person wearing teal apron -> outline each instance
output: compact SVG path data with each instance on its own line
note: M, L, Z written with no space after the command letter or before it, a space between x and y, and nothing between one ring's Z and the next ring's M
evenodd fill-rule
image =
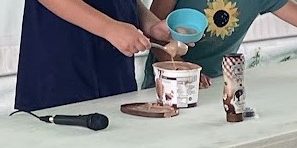
M135 0L110 0L106 1L96 0L72 1L26 0L25 5L22 30L16 92L15 103L15 108L19 110L30 111L72 103L98 98L129 92L138 90L137 88L134 71L134 60L133 53L150 48L149 40L137 28L141 28L142 18L138 12L144 12L143 4L140 11L139 1ZM84 11L69 15L71 11L67 11L65 6L65 12L58 12L59 7L72 4L76 9ZM102 18L111 23L106 26L113 30L108 32L103 28L98 28L99 24L105 23ZM152 28L164 28L162 23L156 23ZM137 40L133 46L122 46L129 42L133 42L135 38ZM168 30L164 30L164 35L157 36L156 38L166 38ZM110 38L111 34L119 36L116 38ZM105 31L106 36L99 34ZM92 19L97 17L98 13L98 19ZM149 35L155 35L144 32ZM79 25L78 21L82 22Z
M189 49L187 54L181 57L176 57L177 60L181 60L198 64L202 67L202 73L204 74L200 80L202 83L202 87L206 88L210 86L210 82L208 76L212 78L222 75L222 69L221 64L224 55L237 52L251 24L259 14L263 14L271 12L280 18L296 26L297 26L297 6L294 2L286 0L252 0L254 1L246 0L165 0L154 0L151 9L160 19L165 19L171 11L184 8L190 8L195 9L205 14L208 20L208 26L205 31L205 35L201 40L197 42L195 47ZM151 49L146 63L145 76L142 86L143 89L150 88L155 86L152 64L158 61L170 60L166 55L158 50Z

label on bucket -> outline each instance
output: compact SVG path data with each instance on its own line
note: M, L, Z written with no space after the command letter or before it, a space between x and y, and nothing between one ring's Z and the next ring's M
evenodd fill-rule
M198 99L198 93L199 87L198 89L197 75L194 76L186 77L184 77L172 78L164 76L161 77L161 83L163 86L162 102L165 104L172 106L172 105L176 105L178 108L183 107L188 107L188 104L192 104L197 103Z
M202 68L198 65L186 62L181 61L177 62L168 61L166 62L160 62L153 64L156 86L156 93L158 98L157 101L160 104L173 106L179 108L193 107L197 105L198 100L199 86L200 72Z

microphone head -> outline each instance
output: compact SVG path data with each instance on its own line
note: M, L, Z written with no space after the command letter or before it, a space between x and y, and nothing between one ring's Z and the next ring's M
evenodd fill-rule
M105 129L108 125L109 124L109 120L108 120L107 116L106 116L102 114L94 113L95 114L90 114L88 118L87 125L87 127L91 129L96 131L99 130Z

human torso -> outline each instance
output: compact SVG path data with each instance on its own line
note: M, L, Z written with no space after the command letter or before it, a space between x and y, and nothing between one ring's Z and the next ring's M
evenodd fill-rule
M16 96L16 108L27 110L36 109L60 105L92 99L137 90L134 71L134 57L127 57L120 52L106 40L91 33L60 18L44 7L37 0L26 0L25 4L24 19L22 33L21 47L19 63L18 80ZM114 19L132 24L138 27L138 20L136 4L136 0L112 0L104 1L86 0L85 2Z

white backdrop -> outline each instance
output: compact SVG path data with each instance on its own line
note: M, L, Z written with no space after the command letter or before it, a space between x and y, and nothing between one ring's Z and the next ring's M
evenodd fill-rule
M21 29L22 16L23 14L24 0L1 0L0 3L0 75L3 75L15 73L17 65L18 52L20 39Z

